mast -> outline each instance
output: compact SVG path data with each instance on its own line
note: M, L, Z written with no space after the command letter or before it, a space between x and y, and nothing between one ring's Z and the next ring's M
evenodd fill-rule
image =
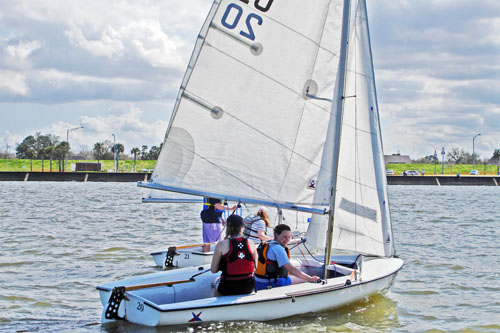
M332 169L332 177L330 189L329 218L325 248L324 269L324 276L326 279L327 273L327 267L330 263L331 252L333 233L335 207L338 166L340 147L340 142L344 99L344 95L347 60L349 30L350 12L350 0L344 0L344 6L342 27L341 42L339 67L338 78L337 90L334 96L338 97L332 107L336 107L336 137L334 147L334 155Z

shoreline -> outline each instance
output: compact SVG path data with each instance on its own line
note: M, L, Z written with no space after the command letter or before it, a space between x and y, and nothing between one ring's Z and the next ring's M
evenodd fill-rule
M0 181L62 181L85 182L130 182L147 181L151 178L152 172L142 173L121 172L117 173L111 172L112 173L100 172L36 172L14 171L4 171L0 173Z
M130 182L147 181L153 176L151 172L144 173L118 172L120 173L108 172L31 172L20 171L2 171L0 174L0 181L63 181L86 182ZM465 175L458 177L455 175L436 175L414 176L387 175L387 181L388 185L423 185L446 186L499 186L500 182L500 176L469 175Z

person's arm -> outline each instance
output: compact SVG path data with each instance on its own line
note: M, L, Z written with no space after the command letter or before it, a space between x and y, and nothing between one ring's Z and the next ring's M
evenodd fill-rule
M222 243L224 242L220 241L222 242L218 242L215 247L211 264L211 272L213 273L217 273L219 270L220 263L222 256Z
M248 242L249 248L252 253L254 257L254 263L256 269L258 262L258 253L257 253L255 245L253 241L249 239L248 238Z
M220 203L215 203L214 206L216 210L225 210L224 205L223 205Z
M266 235L265 231L263 230L258 230L258 238L262 241L269 241L274 239Z
M291 264L292 263L288 263L283 266L288 270L289 274L290 274L302 280L304 280L308 282L315 283L320 279L318 276L311 276L307 274L304 273L296 267Z

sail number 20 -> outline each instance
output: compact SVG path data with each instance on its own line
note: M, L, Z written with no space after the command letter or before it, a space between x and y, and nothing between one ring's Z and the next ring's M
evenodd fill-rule
M243 10L242 7L234 3L230 3L227 7L223 15L221 22L223 26L231 30L235 29L240 21L243 14ZM241 30L239 34L251 40L255 40L255 36L254 32L253 25L254 24L262 25L263 19L262 17L254 13L250 13L246 18L245 23L246 26L245 29ZM258 10L262 12L267 12L270 8L274 0L254 0L254 7ZM242 2L248 4L250 0L239 0ZM264 6L260 3L266 2Z

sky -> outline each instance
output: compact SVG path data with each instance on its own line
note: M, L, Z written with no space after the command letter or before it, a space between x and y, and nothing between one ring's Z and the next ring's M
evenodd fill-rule
M114 139L123 144L127 154L134 147L159 145L163 140L180 84L199 31L213 0L0 0L0 151L11 151L27 136L37 133L58 135L64 141L67 136L74 152L91 149L95 142ZM457 148L472 153L473 137L481 133L475 140L475 151L482 158L490 158L495 148L500 148L500 12L500 0L367 0L384 149L385 154L399 153L417 158Z

